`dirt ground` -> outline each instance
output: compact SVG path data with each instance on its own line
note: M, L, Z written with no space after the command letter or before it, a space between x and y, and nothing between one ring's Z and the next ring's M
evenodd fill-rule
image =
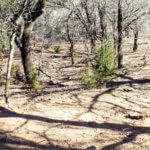
M79 58L81 59L81 54L78 52L78 58L75 65L71 65L67 50L62 46L61 46L63 50L59 54L53 53L51 49L44 50L42 57L42 72L40 74L42 89L36 92L32 91L29 87L22 82L11 82L9 109L4 103L4 86L0 87L0 150L72 150L142 150L150 150L150 41L149 37L145 37L141 36L139 40L139 47L137 52L133 53L132 50L132 43L131 39L126 39L123 49L124 51L124 68L118 72L118 77L112 80L107 87L100 89L96 89L86 90L81 87L78 79L81 71L83 69L84 65L80 63ZM36 49L34 57L34 62L35 66L38 66L39 62L40 49ZM2 72L6 72L6 65L7 59L4 59L1 64ZM15 57L15 63L20 64L19 56L16 52ZM78 45L78 50L83 48Z

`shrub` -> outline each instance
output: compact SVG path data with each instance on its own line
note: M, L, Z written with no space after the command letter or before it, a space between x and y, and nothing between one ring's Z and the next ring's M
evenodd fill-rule
M0 60L3 60L4 56L2 52L0 50Z
M21 81L24 81L23 76L21 73L20 67L17 65L13 63L12 65L11 72L12 77L15 79L13 83L16 84L18 84L20 80Z
M19 66L13 63L12 66L11 71L11 75L15 78L16 78L19 71Z
M35 70L35 69L32 68L28 76L30 80L30 84L32 88L36 90L40 90L41 88L40 82L39 82L37 78L37 74Z
M95 53L92 59L91 60L92 66L90 67L86 70L84 75L82 75L81 80L81 81L86 87L90 88L94 88L107 84L112 78L115 74L116 70L114 64L114 50L110 45L110 44L107 40L103 40L100 46L100 47Z
M80 54L76 51L74 51L73 56L76 61L80 56Z
M6 85L5 84L4 80L1 76L0 78L0 86Z
M61 49L60 46L56 46L52 49L56 52L54 53L60 53Z

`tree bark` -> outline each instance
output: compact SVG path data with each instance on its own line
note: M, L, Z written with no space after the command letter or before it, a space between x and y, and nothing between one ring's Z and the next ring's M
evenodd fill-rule
M14 30L14 34L13 32L10 39L10 52L8 61L7 74L6 82L5 91L5 103L8 103L9 93L9 87L10 83L11 71L13 59L15 49L15 45L14 41L15 39L16 33Z
M118 42L117 48L118 52L118 69L121 69L123 66L123 59L122 44L122 37L123 39L122 32L122 28L123 30L122 25L123 20L122 17L122 11L121 0L118 0L118 21L117 25L118 31L118 38L117 42Z
M133 48L133 52L137 52L136 51L138 47L138 31L137 29L134 33L134 41Z
M67 29L67 37L70 44L70 49L69 47L70 52L71 62L72 66L74 63L74 31L75 33L74 29L75 30L74 26L74 22L72 20L73 26L72 30L72 34L69 32L71 32L71 28L69 24L69 20L70 20L73 13L73 9L70 14L68 16Z
M31 42L30 44L31 39L31 35L32 29L34 25L34 22L33 22L26 24L24 27L24 31L22 37L22 42L21 40L22 46L20 48L21 53L22 61L23 66L26 79L26 80L29 84L31 82L29 76L28 76L31 71L32 67L33 69L32 59L31 61L32 56L31 51L32 53L31 48Z
M105 20L105 8L103 7L101 8L99 4L98 7L98 8L100 20L101 34L101 42L103 39L107 39L107 32Z
M70 48L71 58L71 60L72 66L75 62L74 61L74 43L72 41Z
M86 1L85 0L82 4L83 9L84 8L86 16L86 21L87 19L85 26L86 26L86 30L89 38L90 38L90 55L92 56L94 54L96 43L95 32L96 34L95 29L95 27L93 30L92 26L93 22L92 22L89 10L88 6L88 2Z
M70 42L70 47L69 50L70 50L71 63L72 63L72 66L74 64L74 36L71 36L69 30L71 30L69 29L69 25L67 25L67 37L68 37L68 40ZM74 31L73 31L74 32ZM74 33L73 34L74 34Z
M15 41L17 33L18 27L19 29L19 24L22 18L22 16L25 10L26 6L28 2L28 0L24 0L22 7L22 8L16 16L14 16L13 20L12 20L15 25L15 27L13 27L13 29L10 39L10 50L8 62L7 73L6 81L5 90L5 103L7 103L8 105L9 99L8 101L9 97L9 87L10 85L11 71L13 59L15 48Z
M21 52L23 68L24 68L24 71L27 83L31 83L31 79L29 77L29 73L33 70L31 69L35 69L33 67L32 58L31 41L31 35L34 24L37 18L41 16L44 12L45 10L46 0L38 0L38 1L34 7L28 15L27 13L27 17L24 18L25 24L24 22L24 27L23 34L21 40L21 46L19 47Z

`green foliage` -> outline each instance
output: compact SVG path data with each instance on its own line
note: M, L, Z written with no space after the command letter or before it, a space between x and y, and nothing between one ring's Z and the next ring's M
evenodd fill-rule
M60 47L61 46L56 46L52 49L56 52L54 53L60 53L61 49L62 50Z
M21 71L19 66L15 64L12 64L11 73L12 77L16 80L14 80L14 84L18 84L20 82L18 81L23 81L23 76L21 76Z
M19 71L19 66L13 63L12 66L11 71L11 75L15 78L16 78Z
M3 50L8 49L9 43L9 37L12 31L11 32L12 26L12 24L10 23L6 23L6 21L10 20L9 17L10 19L12 14L13 16L12 11L15 15L15 11L16 12L20 9L21 5L23 2L23 0L16 1L8 0L0 0L0 15L1 13L0 22L0 27L2 30L1 34L0 35L0 50Z
M1 35L0 36L0 51L2 50L6 50L4 49L8 48L9 42L8 36L5 34Z
M77 51L74 51L73 56L75 60L79 58L80 55L79 54Z
M15 1L13 2L10 0L1 0L0 3L0 7L1 11L7 8L8 9L16 10L17 9L20 7L20 3L24 2L22 0L19 2ZM9 8L8 6L9 4Z
M102 85L104 85L110 81L115 74L116 68L115 70L114 61L114 50L110 45L110 44L107 40L103 40L100 46L100 47L95 53L94 57L92 59L92 67L90 67L86 70L84 75L82 75L81 80L81 81L86 87L90 88L94 88L98 87Z
M30 83L31 87L35 90L40 90L41 88L40 82L39 82L37 78L37 74L35 70L35 69L32 68L28 76L29 80L30 78Z
M3 77L0 77L0 86L6 85L5 84Z
M2 52L0 50L0 60L3 60L4 56Z
M2 34L0 34L0 51L2 50L6 50L4 49L8 48L9 44L9 39L8 34L10 33L2 32ZM2 22L4 21L0 19L0 27L4 30L2 31L7 31L8 25L7 25Z

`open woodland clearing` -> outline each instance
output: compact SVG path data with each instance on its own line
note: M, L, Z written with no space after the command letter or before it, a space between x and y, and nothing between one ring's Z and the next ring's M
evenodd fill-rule
M40 150L85 150L83 149L92 150L96 149L99 150L149 150L150 148L150 68L150 37L146 36L140 35L139 40L139 46L137 51L133 53L132 50L132 38L125 39L123 47L124 57L124 61L123 63L125 67L118 71L118 76L111 81L105 88L88 90L82 88L78 78L84 68L85 64L80 63L81 58L79 53L74 65L72 67L68 53L68 48L64 45L59 45L63 50L57 54L53 52L51 48L44 49L42 57L42 70L46 74L40 73L40 77L42 89L36 92L30 89L27 85L20 81L13 80L11 83L10 92L10 99L9 108L4 105L4 86L0 87L0 150L29 150L33 149ZM34 53L34 65L38 66L38 60L40 48L36 47ZM2 70L2 74L5 74L7 62L7 58L4 58L1 65ZM19 52L16 52L14 60L15 64L20 64ZM75 50L82 52L79 44Z

